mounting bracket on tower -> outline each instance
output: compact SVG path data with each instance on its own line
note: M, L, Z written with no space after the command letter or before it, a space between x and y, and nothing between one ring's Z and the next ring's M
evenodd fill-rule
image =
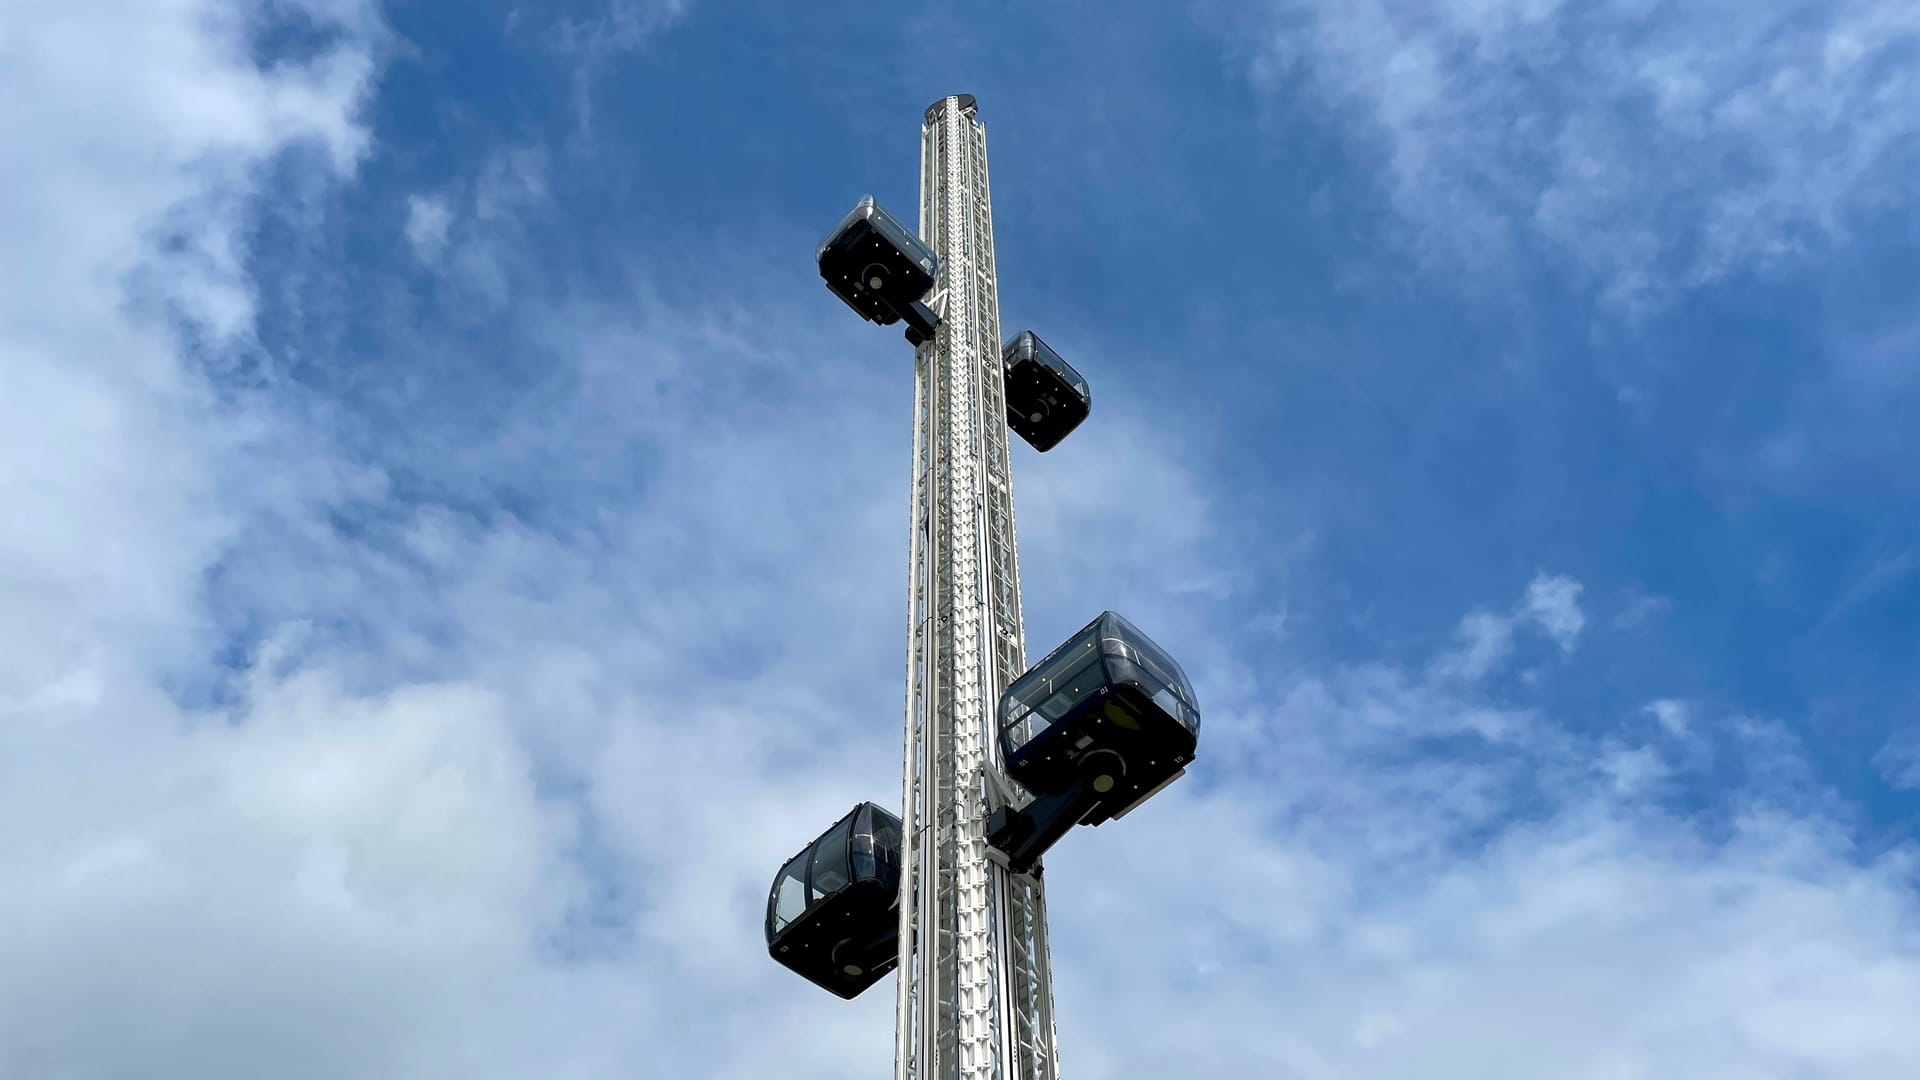
M917 347L933 339L936 330L943 320L940 314L923 302L916 300L907 305L906 309L899 313L907 324L905 335L908 342Z
M1024 809L1033 802L1034 797L1010 782L1001 770L990 764L984 770L988 791L988 808L990 812L1004 807L1016 811Z

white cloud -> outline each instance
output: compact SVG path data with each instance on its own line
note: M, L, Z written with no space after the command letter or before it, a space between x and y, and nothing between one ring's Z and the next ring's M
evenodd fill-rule
M471 182L459 184L445 193L408 196L405 238L417 261L492 305L504 304L513 294L513 267L524 262L528 254L523 249L527 219L546 203L549 196L546 155L535 147L520 147L493 152Z
M546 154L536 148L521 147L496 153L486 162L473 186L472 213L483 222L492 222L511 217L546 200L548 193Z
M1891 1076L1920 1069L1920 1040L1906 1018L1920 1003L1920 958L1912 851L1864 858L1806 791L1796 745L1773 737L1746 738L1735 747L1753 780L1718 811L1697 817L1668 808L1661 797L1693 767L1659 746L1589 738L1540 716L1488 728L1482 703L1375 668L1329 672L1287 693L1287 677L1251 693L1246 717L1212 711L1194 774L1125 821L1073 837L1049 858L1052 906L1076 913L1056 928L1065 1052L1077 1073L1112 1077L1174 1071L1191 1076L1463 1077L1537 1075L1544 1061L1563 1076ZM1446 754L1413 751L1421 740L1453 739Z
M451 473L481 461L560 464L582 485L630 476L645 453L648 501L608 504L582 536L392 501L381 469L352 463L295 409L211 383L161 323L129 308L123 282L169 282L165 297L219 348L253 332L246 225L266 163L316 140L343 171L367 141L354 119L362 86L340 82L328 122L291 123L275 96L315 81L300 62L262 73L248 63L240 32L197 6L137 5L94 21L141 32L86 39L112 56L95 65L49 65L40 84L8 67L10 100L88 100L86 79L150 65L203 89L207 123L92 114L6 130L6 152L39 170L0 196L10 237L4 277L43 289L4 308L7 393L0 396L0 644L0 890L0 1074L37 1076L608 1076L657 1067L675 1075L837 1077L851 1025L884 1025L879 994L849 1010L774 968L756 938L765 885L778 863L857 798L896 799L897 601L844 583L875 572L903 525L893 468L855 458L814 487L789 482L795 444L860 446L847 432L893 432L874 412L904 369L757 310L675 314L625 295L625 312L526 310L548 320L577 392L530 403L473 443L435 446ZM503 150L467 189L445 229L456 270L461 239L506 237L487 255L519 260L511 228L546 193L540 156ZM217 238L224 265L167 254L147 229L165 219ZM367 71L375 26L349 23L316 65ZM261 628L280 631L227 672L212 662L216 650ZM777 409L741 391L790 385L807 375ZM26 51L53 50L62 24L50 15ZM688 397L731 391L725 412L689 410ZM874 651L850 647L864 621L885 626ZM262 113L275 137L227 145ZM147 166L102 168L96 141ZM828 354L847 366L838 379L812 379ZM164 112L168 95L142 92L130 104ZM828 634L791 634L803 617L832 624ZM428 203L414 241L440 232Z
M687 0L612 0L592 16L581 20L565 14L549 25L543 25L539 32L571 68L574 79L574 103L576 120L582 134L592 137L595 82L607 67L626 54L633 52L685 17L689 7ZM523 19L523 9L516 8L508 18L508 30L513 31Z
M535 968L538 929L559 913L573 881L559 857L562 821L544 815L494 694L472 686L418 686L369 699L352 696L321 674L257 681L238 726L151 709L134 715L86 715L70 719L65 738L32 740L7 757L4 848L13 854L0 877L0 908L10 932L0 933L0 1071L22 1076L275 1076L318 1067L333 1075L413 1075L418 1055L457 1051L477 1010Z
M1627 798L1645 794L1672 775L1673 771L1657 750L1647 746L1632 747L1613 747L1603 751L1597 761L1597 768L1609 778L1616 794Z
M378 477L310 453L310 437L259 401L223 398L177 348L169 312L217 347L251 335L254 288L245 257L248 217L266 165L290 152L326 181L350 175L368 140L355 115L371 74L379 21L361 4L280 5L325 31L323 49L261 70L248 57L256 8L180 3L13 5L0 93L18 103L0 122L10 180L0 189L1 341L7 387L0 404L0 770L0 1074L43 1077L433 1074L475 1040L470 1018L533 968L539 926L569 892L555 836L492 690L455 683L356 694L322 671L255 675L231 709L187 712L170 693L205 669L220 630L202 603L207 576L253 524L378 492Z
M1258 84L1295 102L1301 94L1359 128L1384 159L1389 194L1424 252L1438 261L1493 270L1515 249L1542 244L1587 274L1615 305L1635 309L1687 288L1822 250L1847 236L1855 215L1900 205L1915 194L1916 139L1920 137L1920 79L1910 57L1920 38L1920 12L1902 0L1847 0L1837 3L1647 5L1639 0L1574 5L1552 0L1457 0L1436 4L1389 0L1275 0L1251 69Z
M1875 767L1894 788L1906 790L1920 789L1920 726L1908 725L1896 731L1878 751L1873 760Z
M405 236L415 256L424 264L431 266L436 264L447 246L449 229L452 219L452 212L445 197L416 195L409 198Z
M1462 618L1456 632L1460 642L1458 649L1442 660L1442 670L1470 681L1481 679L1505 662L1511 650L1514 618L1476 611Z
M1645 708L1656 719L1667 732L1675 737L1684 737L1689 734L1691 726L1691 711L1684 702L1670 699L1661 699L1650 702Z
M684 17L688 8L687 0L613 0L594 16L586 19L561 18L555 26L558 47L563 51L597 59L631 50L663 29Z
M358 4L317 15L350 31L348 43L266 73L247 63L249 15L228 5L185 1L148 4L27 2L11 4L9 60L0 85L8 100L37 102L37 107L10 110L0 122L0 142L36 152L10 155L9 183L0 203L13 259L33 255L30 272L14 275L0 311L13 335L34 327L43 332L78 304L109 304L142 245L159 233L174 247L154 285L217 333L243 329L252 310L238 242L236 213L253 181L249 171L267 156L291 144L311 143L335 173L350 170L365 150L365 135L346 109L365 90L372 66L368 42L378 25Z
M1615 630L1630 630L1644 626L1651 620L1665 613L1672 605L1668 598L1645 593L1636 589L1630 589L1620 600L1611 624Z
M1516 628L1533 625L1552 639L1565 655L1573 651L1586 621L1578 601L1583 585L1568 576L1540 574L1531 581L1521 602L1507 615L1478 611L1463 617L1456 630L1458 644L1454 650L1435 659L1434 669L1438 674L1471 682L1481 679L1501 668L1511 655Z
M1586 621L1577 601L1583 586L1569 577L1540 575L1529 584L1525 600L1525 613L1567 653L1573 649Z
M219 340L249 330L253 296L240 259L243 202L260 164L285 148L319 149L321 170L348 171L365 148L365 134L351 119L371 68L369 38L378 30L358 8L341 7L345 36L325 53L263 73L246 61L246 20L220 4L66 4L14 7L8 64L0 65L0 95L33 106L6 110L0 133L10 166L0 198L6 289L0 292L0 354L6 355L7 392L0 396L0 497L10 509L0 520L0 585L12 602L0 606L0 707L13 708L55 686L75 694L110 682L117 666L181 658L196 645L195 576L235 524L235 508L215 490L260 432L223 406L178 361L154 304L165 304ZM270 501L282 496L267 486L249 497Z

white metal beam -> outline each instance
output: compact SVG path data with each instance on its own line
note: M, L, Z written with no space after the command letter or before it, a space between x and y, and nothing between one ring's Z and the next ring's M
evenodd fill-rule
M904 844L896 1054L896 1080L1056 1080L1058 1076L1043 885L1038 877L1012 875L986 856L985 833L989 783L1000 780L994 718L999 694L1025 667L985 135L971 99L953 95L929 108L923 125L920 233L942 259L936 290L943 321L934 338L916 351L914 457L903 800Z

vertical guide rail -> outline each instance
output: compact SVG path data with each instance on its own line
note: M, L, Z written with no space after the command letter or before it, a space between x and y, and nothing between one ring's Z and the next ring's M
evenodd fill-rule
M956 98L942 104L941 247L947 256L950 280L962 286L949 294L950 334L938 343L942 397L940 441L944 444L947 483L941 499L943 564L951 570L951 614L949 646L940 679L951 725L941 733L950 751L953 782L950 800L943 800L942 840L951 835L952 858L942 868L953 876L953 911L958 1026L956 1052L959 1080L997 1080L1001 1076L995 986L998 973L992 938L989 868L985 855L982 774L984 717L982 564L979 556L980 419L974 365L981 330L978 251L970 230L968 189L970 148Z
M987 769L1000 770L994 721L999 695L1025 666L985 139L972 99L955 95L928 108L922 131L920 233L941 257L944 320L934 338L916 351L914 462L903 793L903 861L895 1080L1058 1080L1043 887L1037 877L1014 876L986 858Z
M982 321L976 367L981 408L984 522L981 555L988 585L987 612L990 623L985 767L1001 774L995 707L1001 694L1026 668L1018 554L1002 356L988 162L984 126L974 122L969 153L972 181L968 186ZM996 945L1001 957L1001 997L1008 1002L1002 1036L1008 1076L1023 1080L1058 1080L1056 1035L1052 1019L1052 988L1045 936L1044 888L1036 877L1008 875L995 864L992 869L996 887Z
M899 913L897 981L896 1080L907 1080L925 1074L915 1067L922 1054L915 1034L920 1030L919 1009L927 991L928 974L922 964L923 951L918 945L921 927L933 925L921 896L931 899L932 891L919 889L920 881L931 880L929 850L919 825L928 798L924 788L926 738L927 640L929 625L927 568L930 537L927 494L930 472L928 428L933 388L929 367L929 349L916 349L908 603L909 607L902 811L903 824Z

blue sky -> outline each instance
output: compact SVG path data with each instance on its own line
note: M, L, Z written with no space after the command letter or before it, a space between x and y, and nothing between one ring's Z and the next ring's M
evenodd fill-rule
M1055 452L1015 451L1029 645L1044 651L1104 607L1127 612L1188 666L1206 718L1199 765L1137 816L1068 838L1049 859L1063 1058L1074 1077L1891 1077L1920 1069L1920 482L1920 17L1898 0L1677 5L1504 0L926 6L900 13L712 0L510 3L8 1L0 50L9 181L0 187L0 716L0 1073L46 1077L881 1076L890 1061L891 994L841 1003L767 961L757 920L778 863L858 799L897 804L911 361L897 333L862 324L818 283L812 246L862 193L913 217L920 110L945 93L977 94L988 130L1005 326L1038 330L1094 383L1095 415Z

